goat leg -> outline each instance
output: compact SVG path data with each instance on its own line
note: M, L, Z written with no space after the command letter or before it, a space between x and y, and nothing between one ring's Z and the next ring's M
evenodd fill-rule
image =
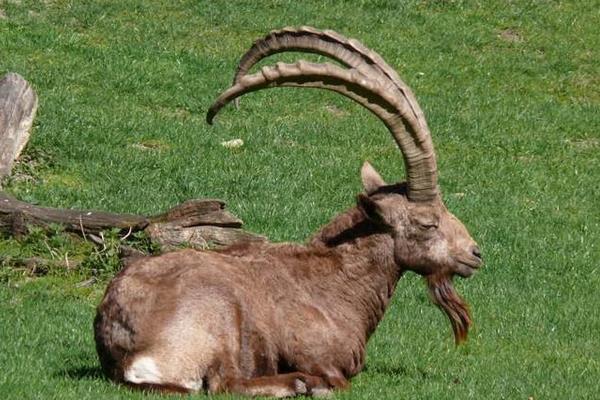
M338 368L334 367L327 366L321 365L314 365L307 370L311 375L320 376L332 390L346 390L350 388L350 383L344 375Z
M240 378L232 378L224 379L217 392L223 392L254 396L289 397L300 395L309 395L319 396L328 395L331 391L329 386L324 379L320 377L299 372L289 373L248 379Z

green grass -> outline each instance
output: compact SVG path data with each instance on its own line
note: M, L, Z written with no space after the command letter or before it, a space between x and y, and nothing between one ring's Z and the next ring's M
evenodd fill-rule
M338 398L395 399L589 399L598 398L600 309L600 91L599 48L600 9L595 1L342 1L85 1L0 1L0 74L17 71L32 83L41 99L32 137L14 177L4 183L4 189L24 200L45 205L153 214L192 197L221 197L248 228L277 240L302 241L335 214L351 205L360 189L358 170L363 160L368 159L391 181L403 178L402 161L382 123L350 101L325 92L282 89L248 95L239 111L228 107L212 129L204 123L204 114L214 97L230 83L239 56L263 33L288 25L309 25L333 29L358 39L381 54L413 88L428 118L438 156L441 184L448 207L465 222L483 249L487 266L475 277L457 284L471 305L476 323L467 345L455 348L446 318L430 304L421 281L413 274L400 281L392 307L369 345L367 367ZM64 256L88 261L94 251L58 235L21 242L4 237L0 243L0 380L0 398L147 398L111 384L100 376L90 325L106 279L86 288L76 285L90 276L90 268L60 269ZM54 260L46 277L32 277L9 260L32 254ZM220 146L221 141L242 137L246 145L233 151Z

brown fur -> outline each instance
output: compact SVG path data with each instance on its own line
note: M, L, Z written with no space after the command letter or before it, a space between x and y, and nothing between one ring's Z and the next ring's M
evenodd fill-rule
M148 383L134 384L126 381L126 385L132 389L141 390L145 392L165 394L189 394L190 390L187 389L180 386L166 383L162 384L150 384Z
M426 278L433 302L441 308L447 315L451 323L455 338L455 342L459 344L467 339L468 331L471 324L470 312L468 306L455 290L450 276L442 275L430 275Z
M475 244L462 224L447 211L440 200L427 204L408 202L402 185L387 186L367 164L363 169L363 182L370 195L359 195L358 206L338 216L313 237L307 245L261 243L236 246L220 251L183 250L158 256L132 260L111 282L99 307L94 326L98 353L104 371L113 380L142 388L192 392L203 389L211 393L230 392L250 395L291 396L299 394L323 394L330 390L348 388L348 379L360 372L364 366L366 343L384 314L399 279L405 271L412 270L427 277L433 300L449 315L457 342L465 340L470 320L465 303L456 294L449 279L456 273L467 277L481 262Z

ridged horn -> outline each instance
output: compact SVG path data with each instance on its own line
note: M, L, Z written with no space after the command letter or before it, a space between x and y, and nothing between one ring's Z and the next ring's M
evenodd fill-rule
M263 59L277 53L295 51L313 53L328 57L350 68L355 68L369 77L374 73L382 75L391 81L395 89L399 91L398 95L406 97L409 105L422 129L429 135L429 129L423 113L414 95L408 86L401 80L396 71L387 64L379 54L371 50L355 39L350 39L332 30L326 30L322 31L312 27L305 26L298 28L289 27L272 31L263 38L256 40L252 46L241 58L234 76L233 85L243 76L247 74L252 67Z
M385 124L402 151L406 169L408 185L408 198L413 201L431 201L437 194L437 177L435 156L430 136L422 131L410 106L407 98L396 96L389 88L389 81L378 75L368 76L355 69L346 69L327 63L319 64L300 61L293 64L278 63L272 67L263 67L258 73L243 76L231 87L221 94L207 112L207 122L211 124L216 114L228 103L243 94L267 88L288 86L297 87L308 87L332 90L352 99L371 111Z
M289 51L295 51L319 54L333 59L348 67L354 68L364 73L368 73L372 70L376 71L390 69L377 54L371 51L356 40L346 38L336 32L329 30L321 31L311 27L305 27L295 28L287 27L280 30L271 31L268 35L263 38L256 40L252 46L241 58L234 77L234 83L247 73L254 65L263 59L274 54Z

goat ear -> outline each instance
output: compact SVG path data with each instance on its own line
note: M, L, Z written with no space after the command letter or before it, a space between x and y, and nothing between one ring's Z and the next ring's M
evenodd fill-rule
M365 161L361 169L361 178L363 186L365 190L368 195L372 194L377 191L380 187L387 185L385 182L380 175L375 169L369 162Z
M368 196L363 194L359 194L357 198L357 205L359 209L363 214L367 218L372 221L381 226L389 226L389 225L385 217L385 214L383 209L379 203Z

